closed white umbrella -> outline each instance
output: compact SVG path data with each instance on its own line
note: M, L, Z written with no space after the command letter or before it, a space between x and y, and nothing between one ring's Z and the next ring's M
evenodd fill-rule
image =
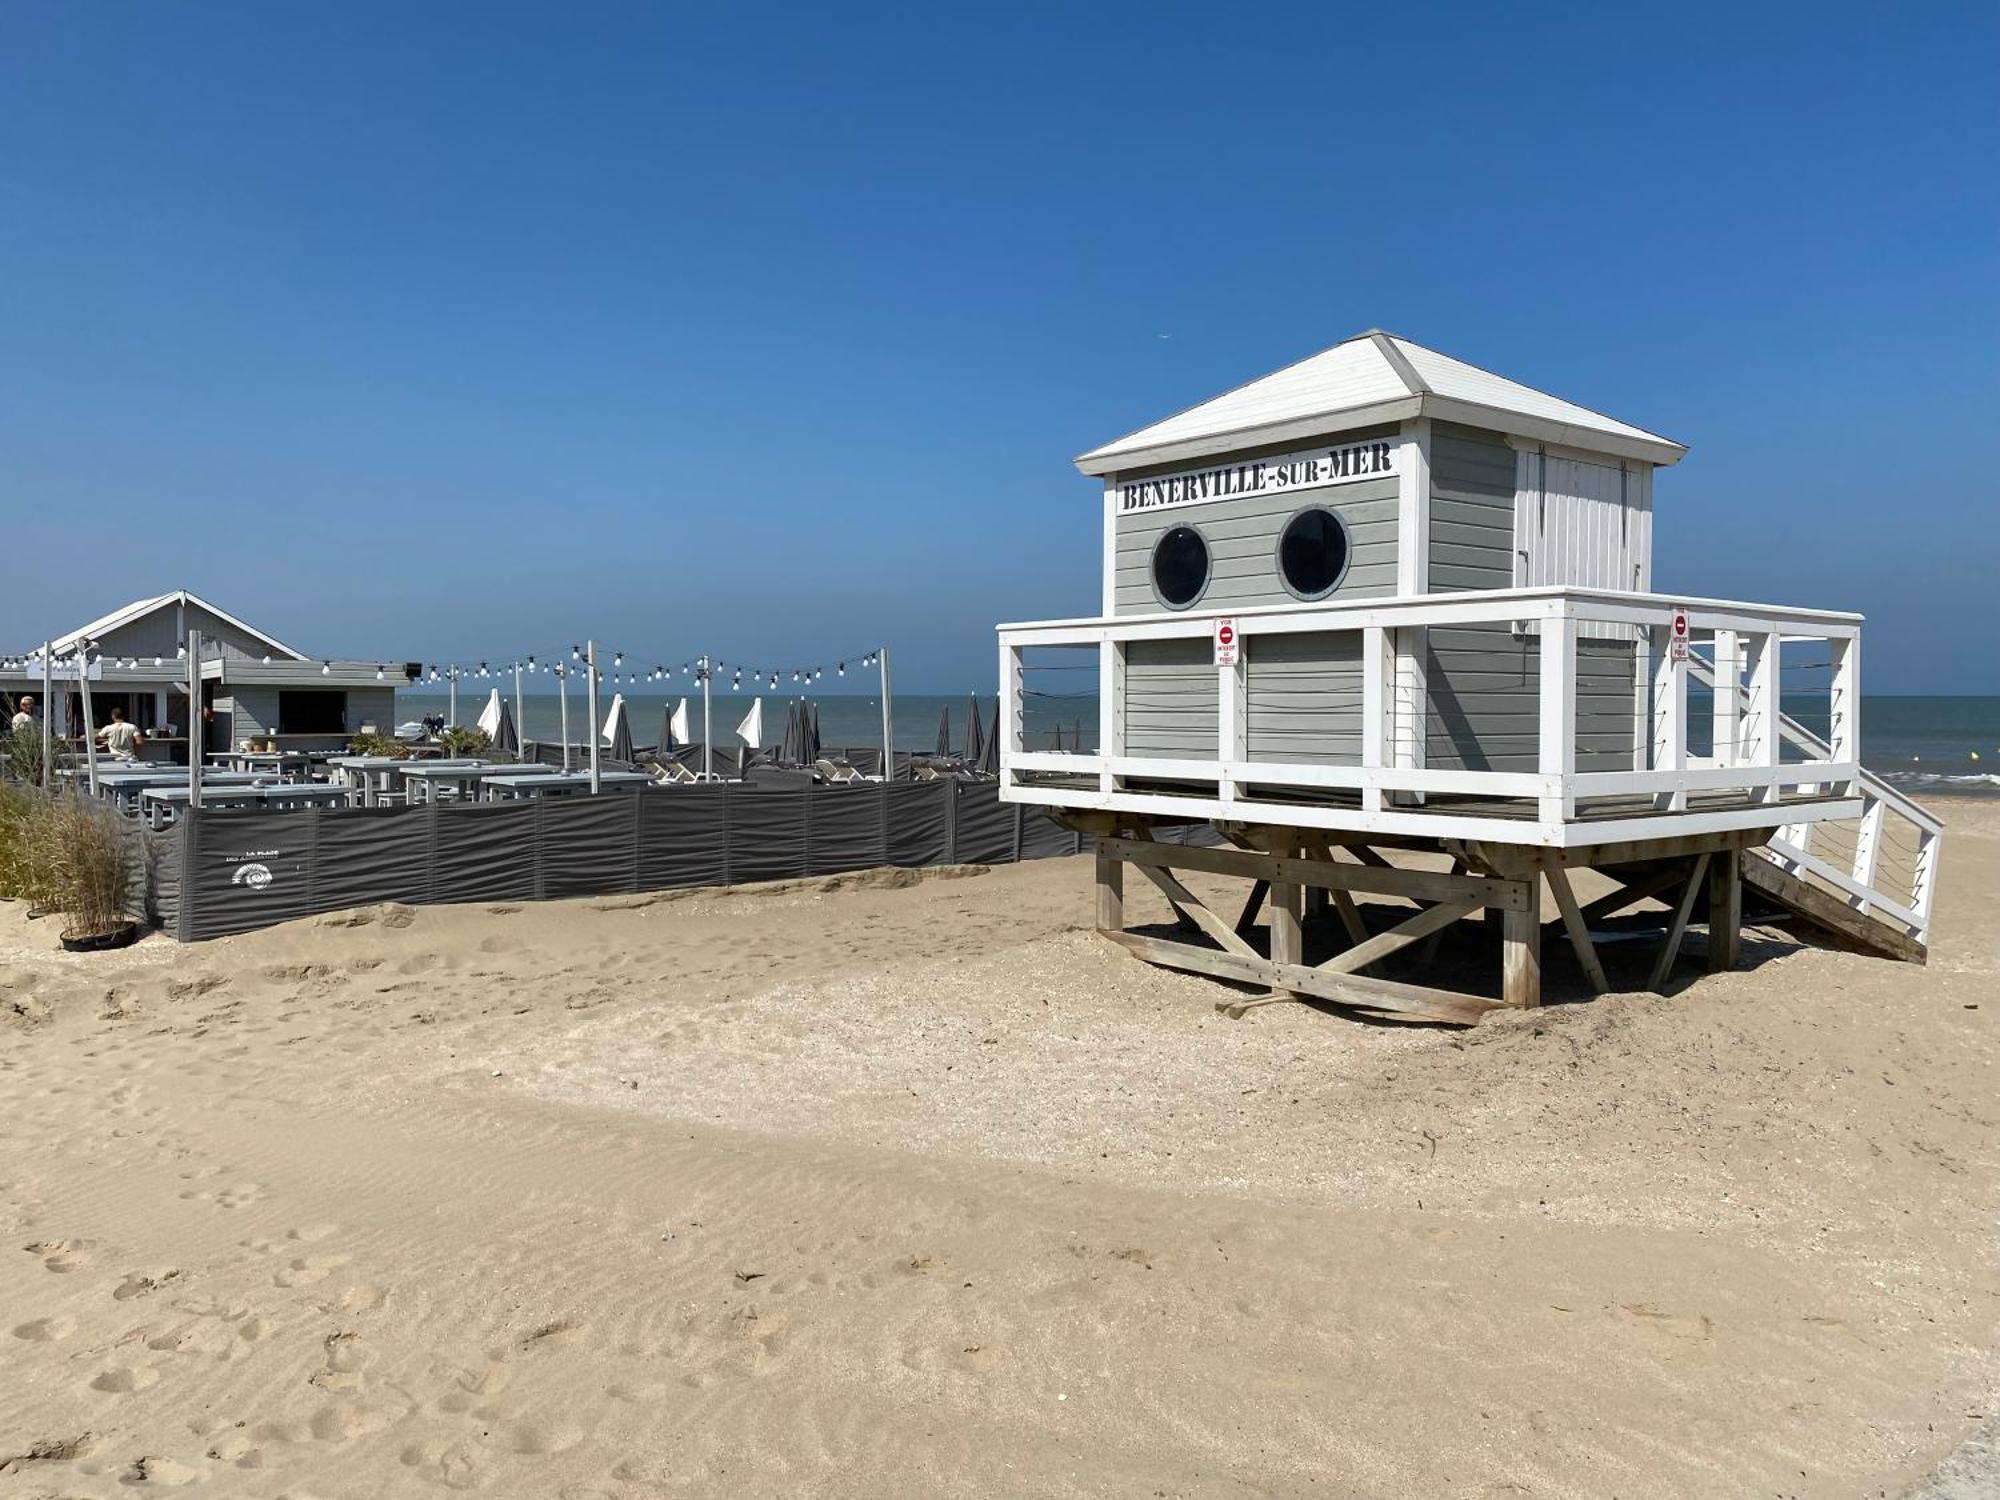
M763 719L761 698L752 701L752 707L738 726L737 733L744 744L752 750L761 748L763 733Z
M679 702L672 715L669 728L671 743L677 747L689 744L689 717L687 700L684 696Z
M612 759L628 762L634 761L635 755L624 695L617 693L614 697L606 718L602 733L602 745Z
M503 711L503 703L499 689L495 687L491 692L488 702L476 720L476 728L485 733L490 740L498 741Z

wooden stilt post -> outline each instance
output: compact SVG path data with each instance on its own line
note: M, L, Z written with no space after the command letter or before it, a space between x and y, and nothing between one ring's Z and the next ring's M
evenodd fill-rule
M1505 911L1502 915L1503 981L1503 1002L1511 1007L1530 1008L1540 1005L1540 919L1536 912Z
M1732 849L1718 852L1710 861L1708 871L1709 916L1708 971L1714 973L1732 971L1740 961L1742 888L1740 851Z
M1125 925L1124 912L1123 861L1114 854L1107 853L1100 843L1095 856L1095 927L1099 933L1121 931Z
M1518 1009L1538 1007L1541 1002L1541 926L1539 906L1540 866L1531 859L1506 868L1505 874L1525 879L1528 889L1528 899L1523 910L1510 909L1502 911L1502 1002Z
M1267 899L1271 930L1270 957L1275 963L1303 964L1302 889L1298 884L1272 880ZM1280 833L1271 837L1269 851L1285 858L1293 854L1297 841L1288 834Z

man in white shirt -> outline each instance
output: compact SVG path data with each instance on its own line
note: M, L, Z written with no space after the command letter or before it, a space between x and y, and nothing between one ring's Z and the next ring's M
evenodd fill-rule
M33 733L38 727L35 711L35 699L30 695L25 695L19 700L17 710L12 717L10 727L12 734Z
M98 742L116 758L123 761L135 761L137 748L145 743L144 735L138 728L127 721L122 707L112 707L111 722L97 732Z

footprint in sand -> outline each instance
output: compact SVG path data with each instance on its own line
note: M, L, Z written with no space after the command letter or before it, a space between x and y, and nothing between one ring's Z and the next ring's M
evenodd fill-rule
M254 1203L265 1195L265 1189L259 1184L252 1182L240 1182L214 1191L183 1190L178 1196L185 1201L200 1201L211 1202L221 1208L232 1209Z
M40 1257L46 1270L59 1274L68 1273L89 1261L90 1241L78 1239L65 1239L32 1242L22 1247L27 1253Z
M200 1471L170 1458L154 1456L146 1456L136 1459L123 1477L127 1483L180 1487L193 1483L205 1476Z
M287 1232L287 1239L303 1243L318 1243L330 1238L339 1233L341 1226L336 1223L322 1221L310 1223L293 1228Z
M89 1382L90 1389L105 1393L126 1394L146 1389L157 1383L160 1377L158 1371L147 1367L118 1366L102 1371Z
M432 1441L409 1446L401 1452L400 1461L426 1478L452 1489L469 1489L480 1483L482 1476L476 1454L463 1443L446 1444Z
M75 1329L75 1320L64 1315L31 1320L15 1326L11 1331L13 1337L31 1342L53 1342L68 1337Z
M353 1258L345 1253L295 1257L273 1276L273 1284L282 1288L309 1286L319 1283Z
M123 1301L147 1295L180 1277L182 1273L176 1268L169 1268L153 1273L129 1272L123 1282L112 1293L114 1300Z

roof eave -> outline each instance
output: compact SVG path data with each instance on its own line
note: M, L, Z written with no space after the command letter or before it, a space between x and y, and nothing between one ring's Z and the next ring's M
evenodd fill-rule
M1178 461L1211 457L1287 440L1307 441L1356 429L1423 416L1664 466L1675 464L1686 454L1686 446L1654 435L1635 436L1572 423L1561 422L1438 395L1433 392L1280 422L1130 449L1092 450L1073 460L1080 472L1095 477Z
M1073 462L1086 475L1099 476L1183 459L1207 457L1294 439L1303 441L1340 432L1405 420L1420 414L1422 398L1412 395L1343 410L1142 447L1112 451L1097 449L1079 456Z

